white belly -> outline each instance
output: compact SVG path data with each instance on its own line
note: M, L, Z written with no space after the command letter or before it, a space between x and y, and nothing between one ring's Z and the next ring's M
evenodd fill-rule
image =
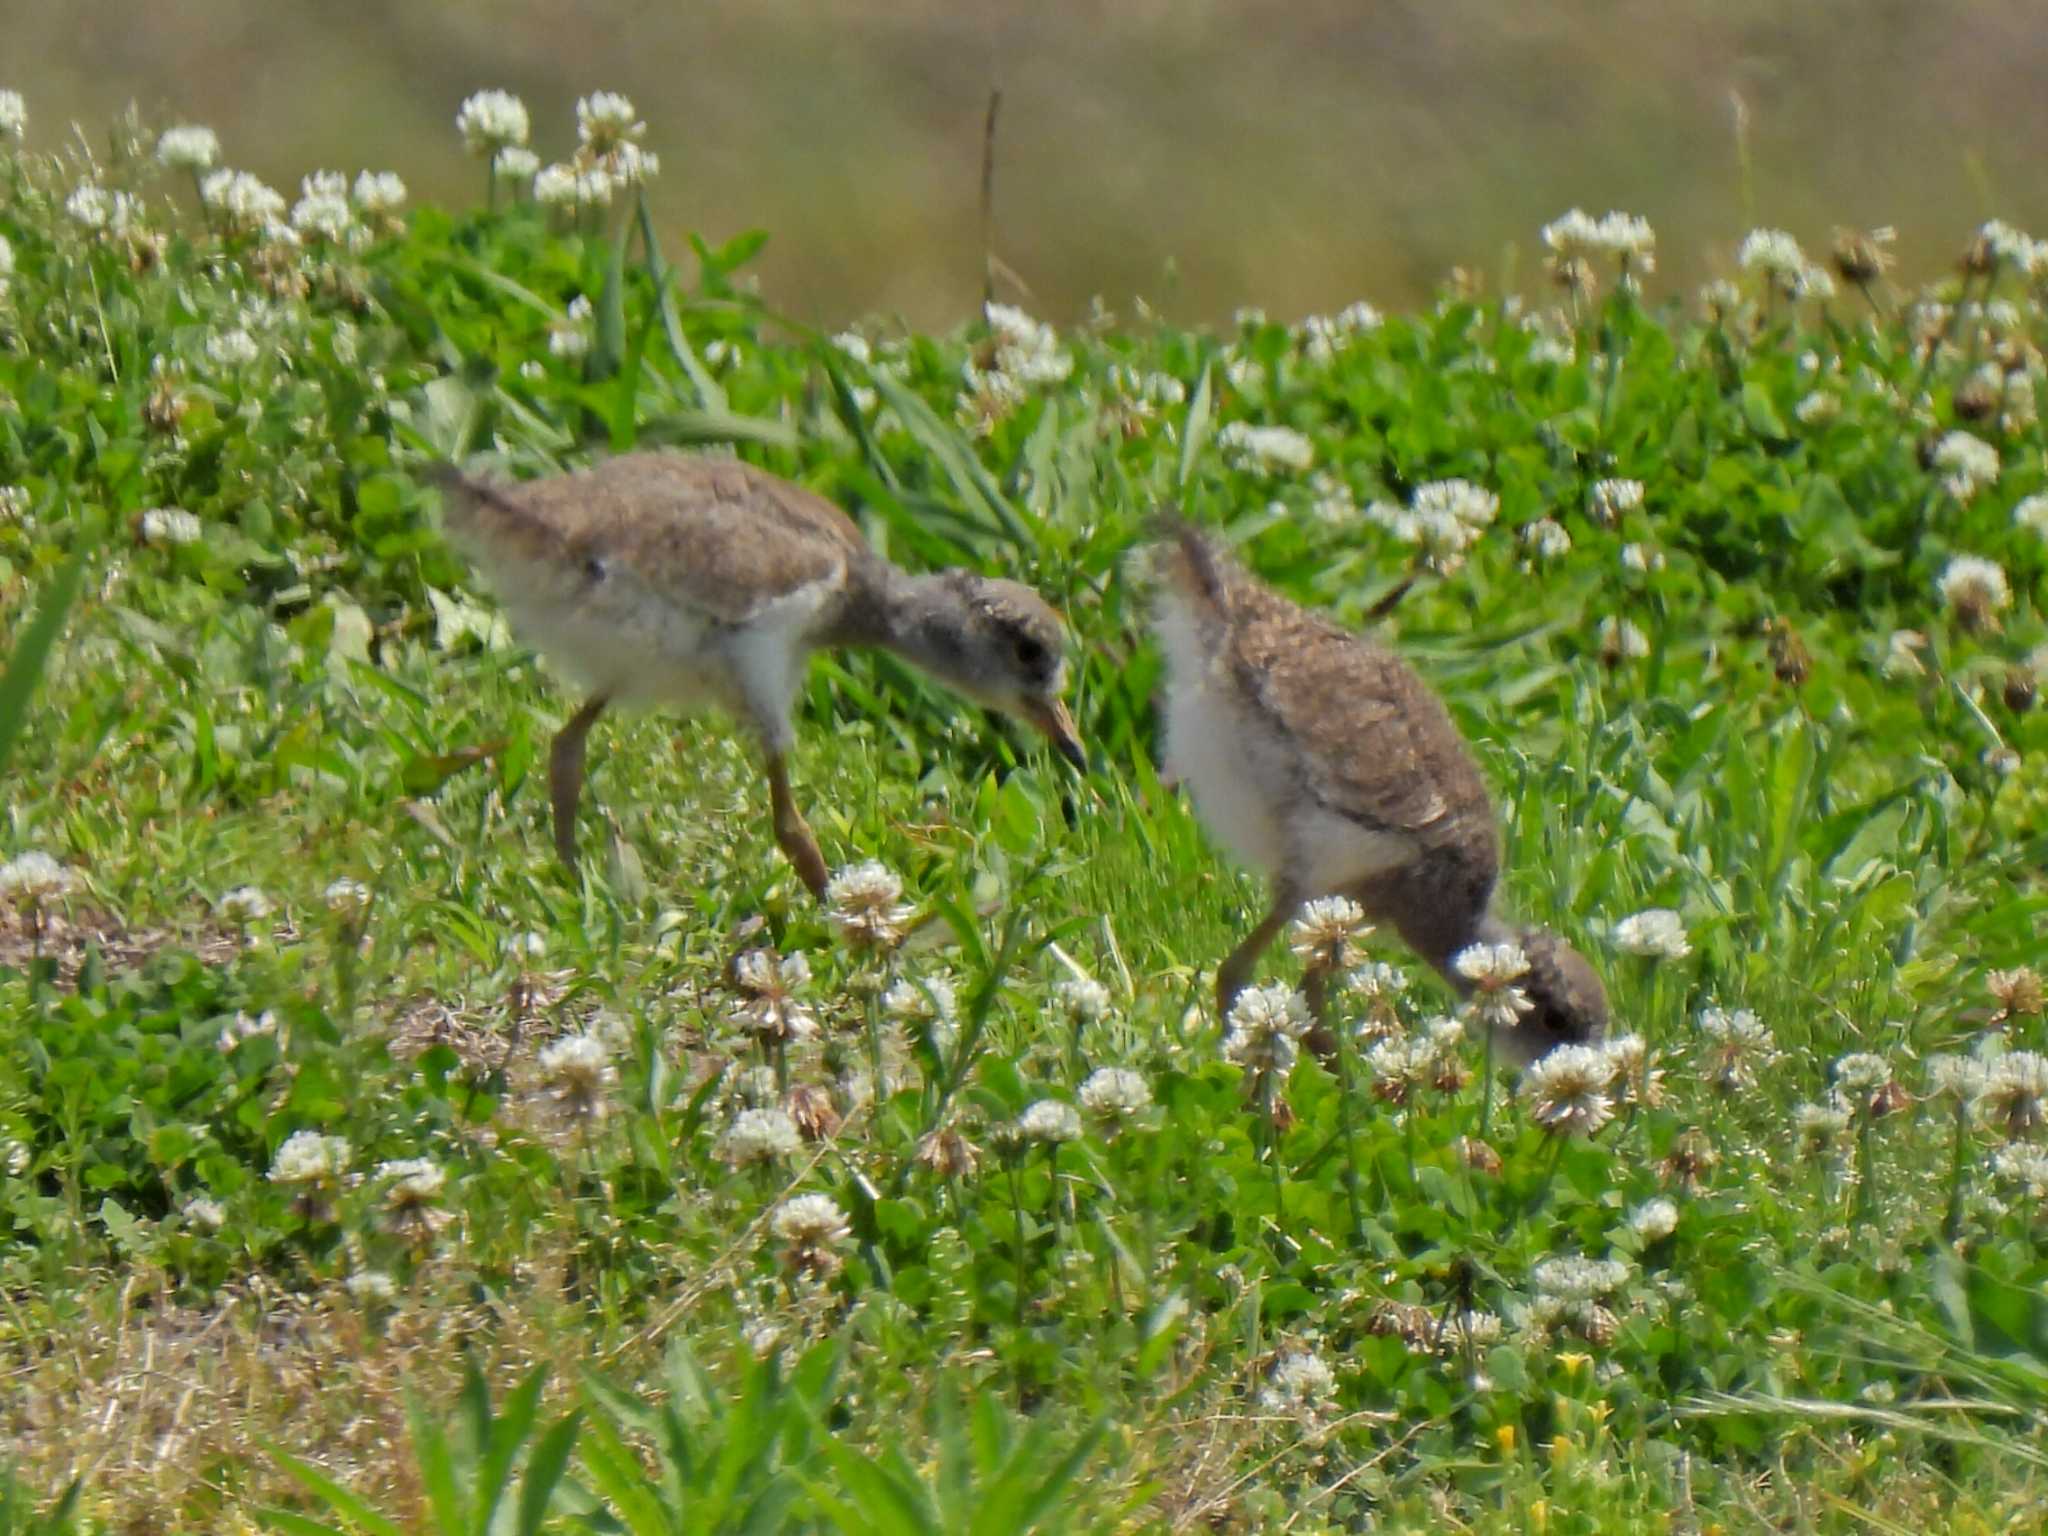
M1411 862L1421 849L1407 834L1372 830L1317 803L1302 785L1292 745L1272 739L1270 723L1249 716L1232 679L1209 660L1189 613L1170 595L1161 604L1158 634L1168 667L1162 754L1167 774L1187 784L1201 818L1213 837L1238 859L1273 876L1285 875L1304 898L1333 893Z
M1163 765L1168 775L1187 785L1202 820L1216 840L1239 859L1272 875L1286 863L1288 841L1280 811L1286 776L1284 764L1260 759L1241 706L1224 680L1214 677L1192 619L1179 600L1168 594L1161 603L1158 633L1168 669L1162 740Z

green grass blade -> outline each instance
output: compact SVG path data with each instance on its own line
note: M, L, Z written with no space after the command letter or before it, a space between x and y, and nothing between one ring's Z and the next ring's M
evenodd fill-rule
M353 1527L374 1536L405 1536L401 1526L376 1512L365 1500L322 1471L272 1445L269 1453L291 1477L312 1492ZM332 1528L313 1526L317 1530L325 1531ZM287 1516L293 1520L304 1517Z
M665 1504L636 1458L602 1415L593 1415L585 1425L576 1452L578 1465L609 1502L614 1514L623 1521L630 1536L679 1536L688 1510Z
M942 469L971 513L979 514L979 522L988 537L1002 539L1019 546L1034 547L1036 542L1029 527L1011 506L975 456L966 449L956 432L939 419L922 397L883 371L871 374L872 383L884 400L893 408L911 436Z
M530 1373L507 1398L499 1415L483 1435L472 1519L472 1536L488 1536L495 1513L511 1480L513 1468L534 1427L546 1369L543 1365Z
M1188 408L1175 479L1176 494L1184 497L1191 482L1195 466L1208 438L1213 414L1212 368L1205 365Z
M444 1431L417 1399L408 1400L408 1416L414 1453L418 1469L440 1536L469 1536L467 1523L463 1517L463 1504L451 1454Z
M520 1536L538 1536L555 1491L565 1473L581 1424L581 1411L572 1411L543 1434L528 1462L522 1479L516 1528Z
M266 1528L287 1532L289 1536L350 1536L343 1527L328 1525L302 1515L279 1509L268 1508L258 1511L258 1518Z
M0 773L4 773L14 749L24 731L35 692L68 615L82 587L86 558L81 550L66 561L40 600L34 617L24 629L0 681Z

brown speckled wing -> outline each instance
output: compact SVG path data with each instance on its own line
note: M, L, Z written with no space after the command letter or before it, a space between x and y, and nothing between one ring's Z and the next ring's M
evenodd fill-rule
M1492 841L1492 810L1484 782L1446 708L1416 673L1388 650L1292 604L1242 571L1218 561L1224 574L1221 605L1227 613L1228 661L1238 687L1254 710L1275 722L1295 747L1304 786L1331 810L1372 828L1414 833L1427 844Z
M868 550L856 526L837 506L801 487L738 461L656 452L621 455L576 473L456 495L449 499L448 527L459 542L489 544L499 554L581 570L615 562L651 590L665 593L718 623L742 624L763 605L816 582L837 582Z

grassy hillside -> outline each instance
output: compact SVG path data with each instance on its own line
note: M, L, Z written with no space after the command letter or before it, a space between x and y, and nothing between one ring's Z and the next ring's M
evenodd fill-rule
M0 387L0 772L0 1380L0 1530L486 1530L707 1530L1694 1529L2023 1528L2048 1484L2042 937L2048 464L2035 411L2048 250L1998 226L1967 236L1962 275L1903 291L1868 238L1809 256L1753 235L1740 288L1667 294L1626 222L1559 221L1554 283L1519 301L1448 289L1427 311L1181 332L1141 311L1062 333L1006 310L958 335L812 335L745 283L758 240L659 252L630 186L606 209L404 207L376 180L281 200L159 160L139 128L96 171L10 141ZM598 728L583 877L553 859L543 783L547 739L572 707L440 540L419 464L460 452L524 475L655 443L744 455L839 499L906 566L965 563L1035 583L1071 618L1087 775L881 657L820 661L805 702L796 778L829 860L901 881L879 914L817 906L775 851L753 752L724 722L624 717ZM1412 576L1381 630L1442 689L1500 793L1513 908L1570 935L1605 973L1624 1046L1568 1074L1495 1074L1442 986L1381 934L1275 947L1266 980L1329 963L1340 1072L1213 1017L1212 968L1262 906L1151 767L1156 678L1132 553L1164 503L1217 528L1276 585L1354 625Z

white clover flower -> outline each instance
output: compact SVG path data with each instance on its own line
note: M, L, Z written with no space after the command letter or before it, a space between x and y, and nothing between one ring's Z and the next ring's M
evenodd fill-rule
M642 185L658 177L660 166L658 154L631 143L620 143L605 158L604 167L616 188Z
M1966 629L1975 630L1997 627L1997 616L2011 605L2012 595L2006 572L1997 563L1977 556L1961 555L1951 559L1938 580L1938 590L1943 603L1955 612L1958 620Z
M1015 1121L1015 1134L1023 1140L1052 1145L1078 1139L1083 1130L1079 1115L1074 1106L1064 1101L1046 1099L1033 1102Z
M1358 904L1342 896L1318 897L1307 903L1292 925L1291 948L1311 971L1327 972L1347 968L1357 963L1359 956L1355 940L1369 930L1365 912Z
M1499 509L1499 497L1493 493L1462 479L1454 478L1423 483L1416 487L1409 504L1412 512L1423 518L1449 518L1474 529L1483 529L1496 519Z
M1834 1063L1833 1074L1836 1089L1851 1093L1861 1092L1881 1087L1892 1080L1893 1073L1890 1061L1877 1053L1859 1052L1844 1055Z
M462 102L456 118L456 125L470 154L493 155L513 147L526 145L530 135L530 119L524 103L517 97L503 90L492 89L476 92Z
M1783 230L1761 228L1753 230L1744 238L1737 255L1738 266L1745 272L1761 273L1789 291L1801 280L1811 265L1794 237Z
M0 896L21 903L39 903L66 892L73 883L73 876L57 859L40 850L28 850L0 865Z
M196 1195L187 1200L181 1208L181 1215L186 1224L196 1230L216 1233L224 1227L227 1217L226 1208L218 1201L206 1196Z
M1228 463L1241 470L1272 475L1285 472L1306 473L1313 465L1315 453L1313 442L1303 434L1288 427L1233 421L1222 427L1217 434L1217 445Z
M1692 952L1680 914L1670 909L1652 908L1626 917L1614 925L1611 936L1616 947L1625 953L1652 959L1683 959Z
M1570 535L1564 527L1549 517L1543 517L1523 526L1520 532L1521 541L1537 558L1547 560L1562 558L1573 547Z
M779 1107L741 1109L724 1137L722 1154L726 1161L737 1167L746 1167L795 1156L802 1148L801 1134L792 1116Z
M881 1007L890 1017L909 1025L935 1025L949 1032L957 1016L958 1002L956 985L952 978L941 972L919 978L903 978L894 983L881 996Z
M2024 269L2030 261L2033 243L2028 235L2002 220L1992 219L1981 225L1976 238L1988 250L1999 259L2013 264Z
M646 124L638 119L633 103L620 92L599 91L579 99L576 105L579 139L595 153L602 153L619 143L637 140L644 134Z
M771 1219L771 1228L780 1239L793 1245L815 1249L835 1246L851 1235L843 1211L829 1195L807 1194L793 1197L778 1206Z
M273 914L273 905L266 893L256 886L246 885L229 890L220 897L217 906L221 915L229 921L239 923L252 923L261 921Z
M376 1270L357 1270L348 1275L344 1281L344 1289L356 1300L367 1305L388 1302L395 1298L397 1288L394 1280L387 1272Z
M2048 1125L2048 1057L2031 1050L2015 1050L1997 1059L1989 1068L1984 1088L1978 1099L1978 1116L2010 1139L2029 1138Z
M2048 537L2048 493L2035 493L2024 498L2015 505L2012 516L2015 524L2037 535Z
M1355 969L1349 977L1349 986L1365 999L1396 999L1406 991L1407 977L1401 968L1385 962L1370 962Z
M824 898L827 914L843 939L856 947L888 949L901 942L912 910L901 902L902 880L879 861L869 860L837 872L828 881Z
M1072 977L1063 980L1054 987L1054 995L1061 1010L1071 1019L1078 1023L1096 1022L1107 1016L1112 1006L1111 994L1103 984L1091 977Z
M1405 508L1378 501L1366 510L1366 516L1403 541L1420 545L1426 562L1437 571L1449 575L1461 566L1465 553L1498 513L1498 497L1459 478L1425 483L1417 487Z
M268 1175L271 1182L283 1184L312 1184L333 1181L347 1165L351 1150L346 1138L325 1135L309 1130L302 1130L292 1134L277 1151Z
M1461 977L1479 989L1491 990L1507 986L1528 972L1531 964L1520 943L1507 942L1497 944L1477 943L1459 951L1452 957L1452 969Z
M1885 656L1882 665L1883 674L1890 679L1925 675L1925 667L1917 654L1927 646L1927 638L1923 632L1909 629L1899 629L1891 632L1887 640Z
M1796 300L1823 303L1832 300L1837 294L1837 286L1833 277L1823 266L1809 264L1790 285L1790 294Z
M581 187L578 173L574 166L554 162L534 172L533 194L536 201L544 206L557 207L573 207L580 201Z
M260 347L248 331L239 327L222 332L216 332L208 337L205 348L208 361L217 367L225 369L244 366L254 363L260 357Z
M356 225L355 211L349 201L347 179L341 172L315 171L302 179L301 196L291 209L290 224L299 233L334 242L345 241Z
M1669 1237L1676 1229L1680 1215L1676 1204L1668 1198L1658 1197L1646 1202L1630 1214L1627 1220L1628 1227L1645 1242L1657 1242Z
M1665 569L1666 557L1662 550L1651 544L1640 542L1630 542L1622 546L1619 555L1620 563L1625 570L1638 574L1647 574Z
M195 172L211 169L218 163L220 150L217 136L212 128L202 125L178 125L165 130L159 137L155 151L158 162L167 168Z
M351 920L360 917L370 906L372 894L367 885L351 877L344 876L333 881L325 888L324 901L331 913Z
M1364 1055L1363 1064L1373 1096L1394 1106L1405 1105L1430 1077L1435 1052L1427 1039L1411 1040L1387 1037L1378 1039Z
M1633 621L1626 618L1610 615L1603 618L1597 630L1600 656L1610 664L1618 664L1623 661L1640 659L1649 655L1651 647L1646 635Z
M1807 394L1795 405L1794 412L1796 418L1802 425L1819 426L1839 415L1840 405L1839 396L1824 390L1817 390Z
M353 199L359 210L371 215L393 215L401 208L408 196L406 184L397 173L389 171L375 172L364 170L357 175L352 190Z
M1609 1090L1614 1070L1604 1050L1579 1044L1555 1047L1532 1064L1523 1075L1520 1091L1537 1123L1555 1135L1591 1137L1613 1119L1614 1106Z
M2000 454L1995 446L1965 431L1953 430L1944 435L1936 445L1932 457L1935 469L1941 472L1943 489L1957 502L1967 503L1980 491L1996 483L2001 471Z
M1646 274L1655 270L1655 231L1645 218L1611 210L1598 223L1595 230L1598 245L1634 272Z
M1336 1383L1331 1368L1314 1353L1299 1349L1283 1352L1271 1368L1266 1382L1257 1395L1258 1406L1266 1412L1312 1419L1325 1410L1335 1395Z
M94 183L80 183L67 197L64 205L66 213L75 221L90 230L98 231L107 228L113 213L113 198L105 189Z
M1663 1101L1662 1071L1649 1068L1648 1045L1639 1034L1625 1034L1605 1040L1598 1048L1606 1060L1610 1076L1609 1089L1618 1104L1644 1104L1654 1107Z
M1126 1068L1104 1067L1096 1070L1083 1082L1078 1095L1082 1109L1104 1120L1119 1121L1140 1115L1154 1102L1149 1084L1142 1074Z
M155 547L168 547L196 543L204 535L200 519L191 512L175 507L146 508L138 520L139 533L144 542Z
M1565 260L1582 259L1599 253L1604 248L1599 222L1579 208L1575 207L1541 228L1540 237L1557 258Z
M1701 1011L1699 1023L1709 1047L1709 1078L1716 1087L1728 1092L1746 1091L1757 1086L1757 1070L1775 1059L1775 1042L1772 1034L1753 1011L1708 1008Z
M1593 1302L1610 1295L1628 1283L1631 1266L1618 1259L1594 1260L1576 1256L1560 1256L1539 1261L1531 1274L1532 1285L1538 1293L1569 1303Z
M376 1178L387 1185L385 1193L386 1204L393 1208L413 1207L438 1199L445 1190L447 1179L446 1169L429 1158L409 1158L382 1162L376 1169Z
M1645 492L1644 484L1638 480L1609 478L1596 481L1589 489L1588 515L1603 526L1612 526L1625 514L1638 508L1643 504Z
M1982 1094L1989 1081L1989 1071L1985 1063L1972 1057L1949 1054L1937 1054L1925 1062L1929 1089L1932 1095L1950 1097L1963 1106L1971 1105Z
M1072 373L1073 358L1059 346L1057 330L1014 306L989 302L983 312L994 343L993 369L1021 384L1053 384L1065 380Z
M1996 1149L1991 1156L1991 1168L1996 1176L2024 1186L2027 1197L2036 1202L2048 1200L2048 1151L2022 1143L2009 1143Z
M517 965L544 960L547 948L546 936L534 931L526 931L508 937L503 944L503 954Z
M499 150L491 164L492 175L498 180L516 182L532 180L541 169L541 161L533 151L524 147L512 146Z
M245 1011L238 1012L222 1030L216 1041L216 1048L223 1054L229 1054L240 1044L248 1039L271 1037L276 1034L278 1021L274 1010L265 1010L253 1016Z
M1344 307L1336 317L1336 326L1342 332L1354 334L1378 330L1384 325L1383 315L1372 304L1360 299Z
M781 958L772 949L760 948L744 952L735 963L736 984L747 1000L733 1017L740 1030L763 1040L791 1041L810 1038L818 1032L818 1023L808 1006L795 994L812 980L807 958L800 953Z
M287 205L283 196L247 171L219 169L206 174L201 183L201 200L210 209L221 215L231 230L244 233L263 229L284 219Z
M1840 1097L1831 1094L1824 1103L1804 1102L1796 1106L1793 1113L1793 1125L1805 1149L1811 1152L1825 1151L1837 1144L1849 1127L1852 1118L1850 1108Z
M541 1049L536 1062L557 1102L570 1114L599 1119L607 1109L606 1096L617 1080L616 1069L612 1066L608 1046L596 1036L588 1033L562 1038Z
M1568 368L1576 362L1576 347L1570 340L1546 335L1539 335L1530 343L1526 355L1528 361L1534 364Z
M1222 1048L1224 1058L1254 1071L1287 1072L1298 1056L1299 1042L1311 1025L1303 998L1289 987L1277 984L1245 989L1233 1003Z
M24 100L20 93L11 89L0 91L0 137L19 139L24 136L27 117Z
M587 354L594 340L594 309L588 297L580 294L571 300L562 319L549 323L549 350L552 355L567 359L579 358Z

